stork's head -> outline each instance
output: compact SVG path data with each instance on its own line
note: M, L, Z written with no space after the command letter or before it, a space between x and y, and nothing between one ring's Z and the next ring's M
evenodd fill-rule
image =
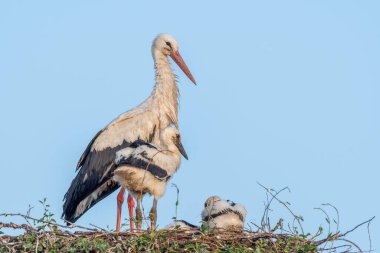
M212 196L210 197L206 200L204 205L205 207L205 208L212 205L216 202L221 200L222 199L218 196Z
M154 40L152 44L152 52L154 56L157 51L160 52L166 56L170 56L174 61L181 69L194 84L196 84L196 82L190 71L181 56L178 50L179 50L179 46L177 42L171 35L165 34L159 34Z
M161 134L161 141L166 144L169 151L173 151L178 152L178 151L182 154L185 159L189 159L188 158L187 154L183 146L181 141L181 137L177 128L171 126L166 128L165 128Z

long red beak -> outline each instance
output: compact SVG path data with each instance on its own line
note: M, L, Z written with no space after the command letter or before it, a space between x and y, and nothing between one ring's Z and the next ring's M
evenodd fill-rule
M189 69L185 63L183 59L178 51L176 51L171 54L170 55L170 56L174 61L181 69L194 84L196 84L196 82Z

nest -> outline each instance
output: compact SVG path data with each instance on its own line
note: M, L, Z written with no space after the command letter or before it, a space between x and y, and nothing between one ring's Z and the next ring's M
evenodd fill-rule
M56 222L45 199L39 202L43 205L43 214L41 218L35 218L30 215L32 207L30 207L26 214L16 213L6 213L0 214L0 252L243 252L265 253L270 252L282 253L295 252L373 252L369 227L374 217L345 232L339 231L339 211L329 203L322 206L331 208L335 211L336 217L332 219L323 208L316 208L323 212L326 223L324 227L320 226L315 234L306 233L302 227L303 220L302 216L297 215L289 208L289 203L279 199L278 195L287 188L277 191L266 188L267 193L267 199L260 224L248 223L248 229L241 231L210 231L202 224L201 228L189 230L179 229L166 230L133 232L129 231L117 233L91 224L91 228L74 224L64 225ZM269 217L270 206L273 201L277 201L288 210L294 221L285 225L282 218L272 227ZM369 249L365 251L360 248L358 244L348 239L346 235L367 224L369 243ZM1 229L9 229L23 232L16 236L3 233ZM20 220L20 217L25 222L19 223L11 222L15 219ZM11 218L9 222L4 221Z
M0 252L265 252L319 252L323 251L336 253L339 248L343 252L363 252L356 244L345 238L348 232L332 234L323 239L317 239L318 234L313 236L299 235L277 231L246 231L240 232L228 231L213 233L209 231L193 230L166 230L116 233L97 228L78 227L84 231L74 231L78 226L68 226L57 224L53 222L46 222L44 228L36 228L27 224L4 223L0 222L0 228L9 228L26 230L24 234L16 236L4 235L0 236Z

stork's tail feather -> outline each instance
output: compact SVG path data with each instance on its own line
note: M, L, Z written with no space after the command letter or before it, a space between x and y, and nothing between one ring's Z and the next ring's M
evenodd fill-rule
M119 188L119 184L110 179L104 183L94 191L82 199L76 198L72 195L65 195L65 201L63 207L62 219L63 219L69 223L74 223L86 212L93 206Z

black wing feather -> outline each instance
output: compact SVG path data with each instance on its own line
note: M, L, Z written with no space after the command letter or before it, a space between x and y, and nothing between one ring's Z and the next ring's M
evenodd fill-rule
M113 173L117 166L114 163L116 156L116 152L131 145L131 143L124 140L122 144L115 147L108 147L100 151L92 150L92 147L96 139L103 133L104 129L95 135L86 148L79 160L77 166L78 173L72 181L70 186L64 197L63 213L61 217L70 222L74 222L82 216L87 210L119 188L119 186L116 182L112 180ZM80 203L96 191L97 196L91 199L89 204L79 215L75 216L76 209ZM151 142L156 133L156 127L155 125L147 140ZM138 140L132 143L134 145L139 145L144 141ZM154 148L154 146L148 143L144 142L145 145L148 145ZM154 172L156 168L152 168L150 169ZM158 172L157 175L163 175Z
M140 139L137 140L133 142L133 143L129 145L129 147L137 149L135 148L137 148L141 146L148 146L149 148L158 149L155 146L147 142Z
M74 222L78 219L90 208L104 198L119 188L118 184L112 180L113 172L115 170L114 161L116 156L116 152L124 148L128 147L130 143L125 140L122 144L112 148L107 148L101 151L92 150L84 153L84 158L80 160L80 165L81 167L78 173L71 183L70 187L64 197L63 213L61 217L70 222ZM76 210L80 202L90 195L106 182L107 182L107 187L97 195L97 197L92 200L90 204L80 215L76 216L75 215ZM87 178L85 181L86 175L87 173ZM93 143L94 139L90 142ZM99 136L98 132L97 136Z
M145 170L149 171L150 173L160 180L167 180L168 176L167 171L158 166L153 163L153 161L149 162L146 161L138 158L134 156L129 156L127 157L123 157L117 162L116 166L128 165ZM150 148L158 149L157 148L149 143L146 142L141 140L136 141L130 145L130 147L135 148L136 148L143 145L147 146ZM146 156L146 153L141 153L140 155L149 160L150 158Z
M244 221L244 217L243 216L239 211L230 209L229 207L218 212L204 217L203 220L204 221L206 222L217 217L225 214L232 213L236 214L242 222Z
M97 138L104 130L102 129L96 134L87 146L85 150L81 156L77 164L76 170L77 170L83 165L91 150L93 144Z
M198 226L192 224L184 220L174 220L175 222L179 222L184 224L192 228L198 228Z

